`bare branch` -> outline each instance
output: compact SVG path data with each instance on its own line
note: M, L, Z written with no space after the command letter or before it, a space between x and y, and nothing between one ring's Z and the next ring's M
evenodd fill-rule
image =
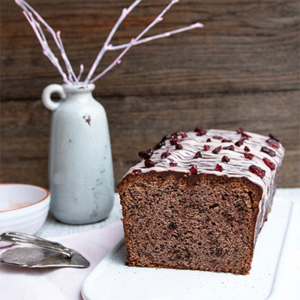
M147 32L159 22L163 20L163 16L173 5L179 1L180 0L172 0L165 8L155 19L152 23L145 28L136 38L131 40L131 42L124 47L125 49L115 60L112 64L111 64L103 71L95 77L88 82L93 83L104 75L115 66L115 65L120 63L122 58L132 46L137 44L138 42L145 34ZM201 27L200 23L195 23L197 24L191 25L189 29L193 29L197 27ZM103 54L113 46L107 44L104 50L103 49ZM167 36L172 34L168 32L163 35ZM181 32L178 28L176 33ZM145 43L146 41L148 39L145 39Z
M68 72L68 75L71 75L72 80L67 80L69 84L74 81L77 83L77 78L74 73L68 58L65 52L63 44L60 37L60 32L55 33L54 31L44 20L26 1L22 0L15 0L16 4L18 4L24 11L30 18L26 18L30 24L35 32L40 42L43 40L41 44L43 48L43 52L49 59L53 64L55 60L49 58L49 56L45 53L49 52L51 57L55 57L48 44L44 34L39 24L34 17L45 26L47 30L52 36L57 46L60 51ZM55 67L58 68L60 73L63 72L58 60L56 65L55 63ZM65 82L67 76L62 75ZM37 32L34 27L35 27L39 30ZM43 44L47 47L45 49L43 46Z
M66 75L63 71L57 59L51 50L46 40L42 30L39 24L33 17L31 12L24 10L23 12L29 23L33 29L42 47L44 56L47 56L52 63L58 70L62 76L65 83L70 84L71 84Z
M114 46L109 43L122 22L128 15L142 0L135 0L128 8L124 8L119 18L112 29L96 58L84 82L85 84L94 82L105 74L118 64L120 64L122 58L128 51L131 47L157 39L167 37L182 32L196 28L204 27L201 23L196 23L192 25L142 39L143 36L153 27L159 22L163 20L164 15L173 5L180 0L172 0L156 18L153 22L144 29L137 37L132 39L130 43ZM33 8L24 0L14 0L24 11L23 12L34 31L42 47L44 55L48 57L51 62L58 70L62 76L65 83L70 84L79 84L84 68L81 64L78 76L76 76L73 70L64 48L60 34L60 31L55 32ZM106 69L92 79L91 79L104 54L108 51L118 50L123 49L121 53ZM60 51L61 55L66 67L68 75L65 74L58 60L50 48L46 38L42 29L40 23L44 25L53 38L56 45Z
M77 80L79 83L82 74L84 70L84 67L81 63L80 67L79 76L78 74Z
M107 47L111 40L114 34L122 22L126 17L142 0L137 0L129 6L126 10L126 8L124 8L118 20L111 31L104 44L92 66L84 82L85 82L86 85L90 80L94 73L103 56L107 50Z
M185 27L175 30L152 36L142 39L136 42L133 46L148 42L153 40L163 38L168 37L175 34L186 31L191 30L195 28L202 28L203 26L203 24L199 23L195 23L195 24ZM124 44L115 46L111 45L108 45L107 50L113 51L111 50L117 50L125 48L129 45L127 44Z

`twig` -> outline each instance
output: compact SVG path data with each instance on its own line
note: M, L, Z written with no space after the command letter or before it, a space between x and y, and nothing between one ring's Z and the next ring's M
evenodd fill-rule
M77 80L79 83L82 74L84 70L84 67L81 63L80 67L79 76L78 74Z
M196 28L204 27L201 23L196 23L192 25L142 39L143 35L159 22L163 20L163 16L173 5L180 0L172 0L156 18L153 22L144 29L137 37L132 39L129 43L115 46L109 44L115 33L122 22L128 15L142 0L135 0L128 8L124 8L119 18L112 29L96 58L84 82L85 84L94 82L105 74L118 64L120 64L122 58L132 46L138 45L153 40L170 36L182 32ZM47 56L52 63L58 70L62 76L65 83L70 85L74 84L78 85L84 69L83 65L80 65L80 70L78 76L76 76L73 70L64 48L60 34L60 31L55 32L33 8L24 0L14 0L23 10L24 14L34 31L42 47L44 56ZM106 51L118 50L120 49L124 49L112 63L103 71L92 79L91 79L102 58ZM39 22L43 24L52 36L56 45L59 50L66 67L68 75L65 74L58 60L50 48Z
M131 41L125 49L115 60L112 64L111 64L103 71L98 75L88 82L92 83L99 79L100 78L110 70L117 64L120 64L121 60L121 59L132 46L138 41L139 41L142 36L154 26L159 22L163 20L163 16L171 7L173 5L177 2L179 1L177 0L172 0L166 8L156 17L154 21L143 30L136 38L131 40Z
M142 0L136 0L135 2L130 5L127 9L125 7L123 10L118 20L111 31L104 44L102 48L96 58L84 82L85 82L86 85L89 82L102 58L107 49L107 47L109 44L114 34L115 33L122 22L126 17Z
M101 53L101 56L98 55L98 60L95 61L91 70L89 74L93 74L93 73L100 61L106 51L109 50L125 49L115 60L112 64L111 64L103 71L92 79L87 77L85 83L89 82L92 83L99 79L115 66L115 65L120 63L122 58L132 46L147 42L156 39L170 36L170 35L197 28L203 27L203 24L199 23L196 23L187 27L168 32L150 37L143 39L140 38L159 22L163 20L163 16L173 5L180 0L172 0L165 8L155 19L152 23L145 28L139 35L128 44L124 44L119 46L115 46L108 44L116 30L114 27L109 36L110 37L107 43L105 43L99 54ZM119 20L126 17L128 13L124 15L124 9Z
M186 31L196 28L202 28L203 26L203 24L199 23L195 23L195 24L185 27L175 30L152 36L142 39L138 41L134 44L134 46L137 45L151 41L157 39L168 37L175 34ZM117 50L125 48L129 45L127 44L123 44L121 45L114 46L112 45L108 45L107 50Z
M74 81L78 84L77 78L73 71L72 67L66 54L64 48L63 44L60 37L60 32L55 33L54 31L45 21L26 1L22 0L15 0L16 4L17 4L24 10L24 14L27 18L28 21L32 27L38 38L43 48L43 52L45 56L47 56L54 65L59 71L63 77L64 81L69 84ZM50 48L39 24L35 19L32 14L34 14L38 21L42 23L46 27L47 31L51 34L60 52L66 66L69 79L71 74L72 80L68 80L66 74L63 72L58 60L53 53ZM35 30L36 27L39 30ZM26 16L30 16L29 18Z

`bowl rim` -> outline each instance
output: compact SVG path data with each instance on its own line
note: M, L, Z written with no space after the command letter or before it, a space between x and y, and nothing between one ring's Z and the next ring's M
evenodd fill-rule
M4 211L0 211L0 215L2 213L6 213L14 211L19 210L36 205L37 204L42 202L48 198L49 198L50 194L50 193L47 189L36 185L23 183L0 183L0 186L9 185L18 185L29 186L41 189L45 191L46 192L46 196L37 202L24 206L8 210Z

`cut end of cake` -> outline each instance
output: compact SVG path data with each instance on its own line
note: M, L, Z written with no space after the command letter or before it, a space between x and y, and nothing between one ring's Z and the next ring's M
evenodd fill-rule
M254 232L259 201L262 194L261 189L245 178L239 179L213 175L192 175L164 173L148 173L141 176L128 176L124 182L119 186L124 219L123 218L127 252L127 265L131 266L202 270L202 271L229 272L236 274L247 274L250 270L254 247Z

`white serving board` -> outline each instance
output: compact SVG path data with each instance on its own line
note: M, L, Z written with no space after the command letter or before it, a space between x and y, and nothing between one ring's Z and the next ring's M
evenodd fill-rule
M96 267L85 280L82 287L82 295L85 300L118 299L127 300L131 299L156 300L209 299L252 300L268 299L277 300L287 299L292 300L300 300L300 202L289 197L275 197L272 210L258 238L256 246L250 275L240 275L184 270L162 269L131 267L125 266L126 249L123 238Z

